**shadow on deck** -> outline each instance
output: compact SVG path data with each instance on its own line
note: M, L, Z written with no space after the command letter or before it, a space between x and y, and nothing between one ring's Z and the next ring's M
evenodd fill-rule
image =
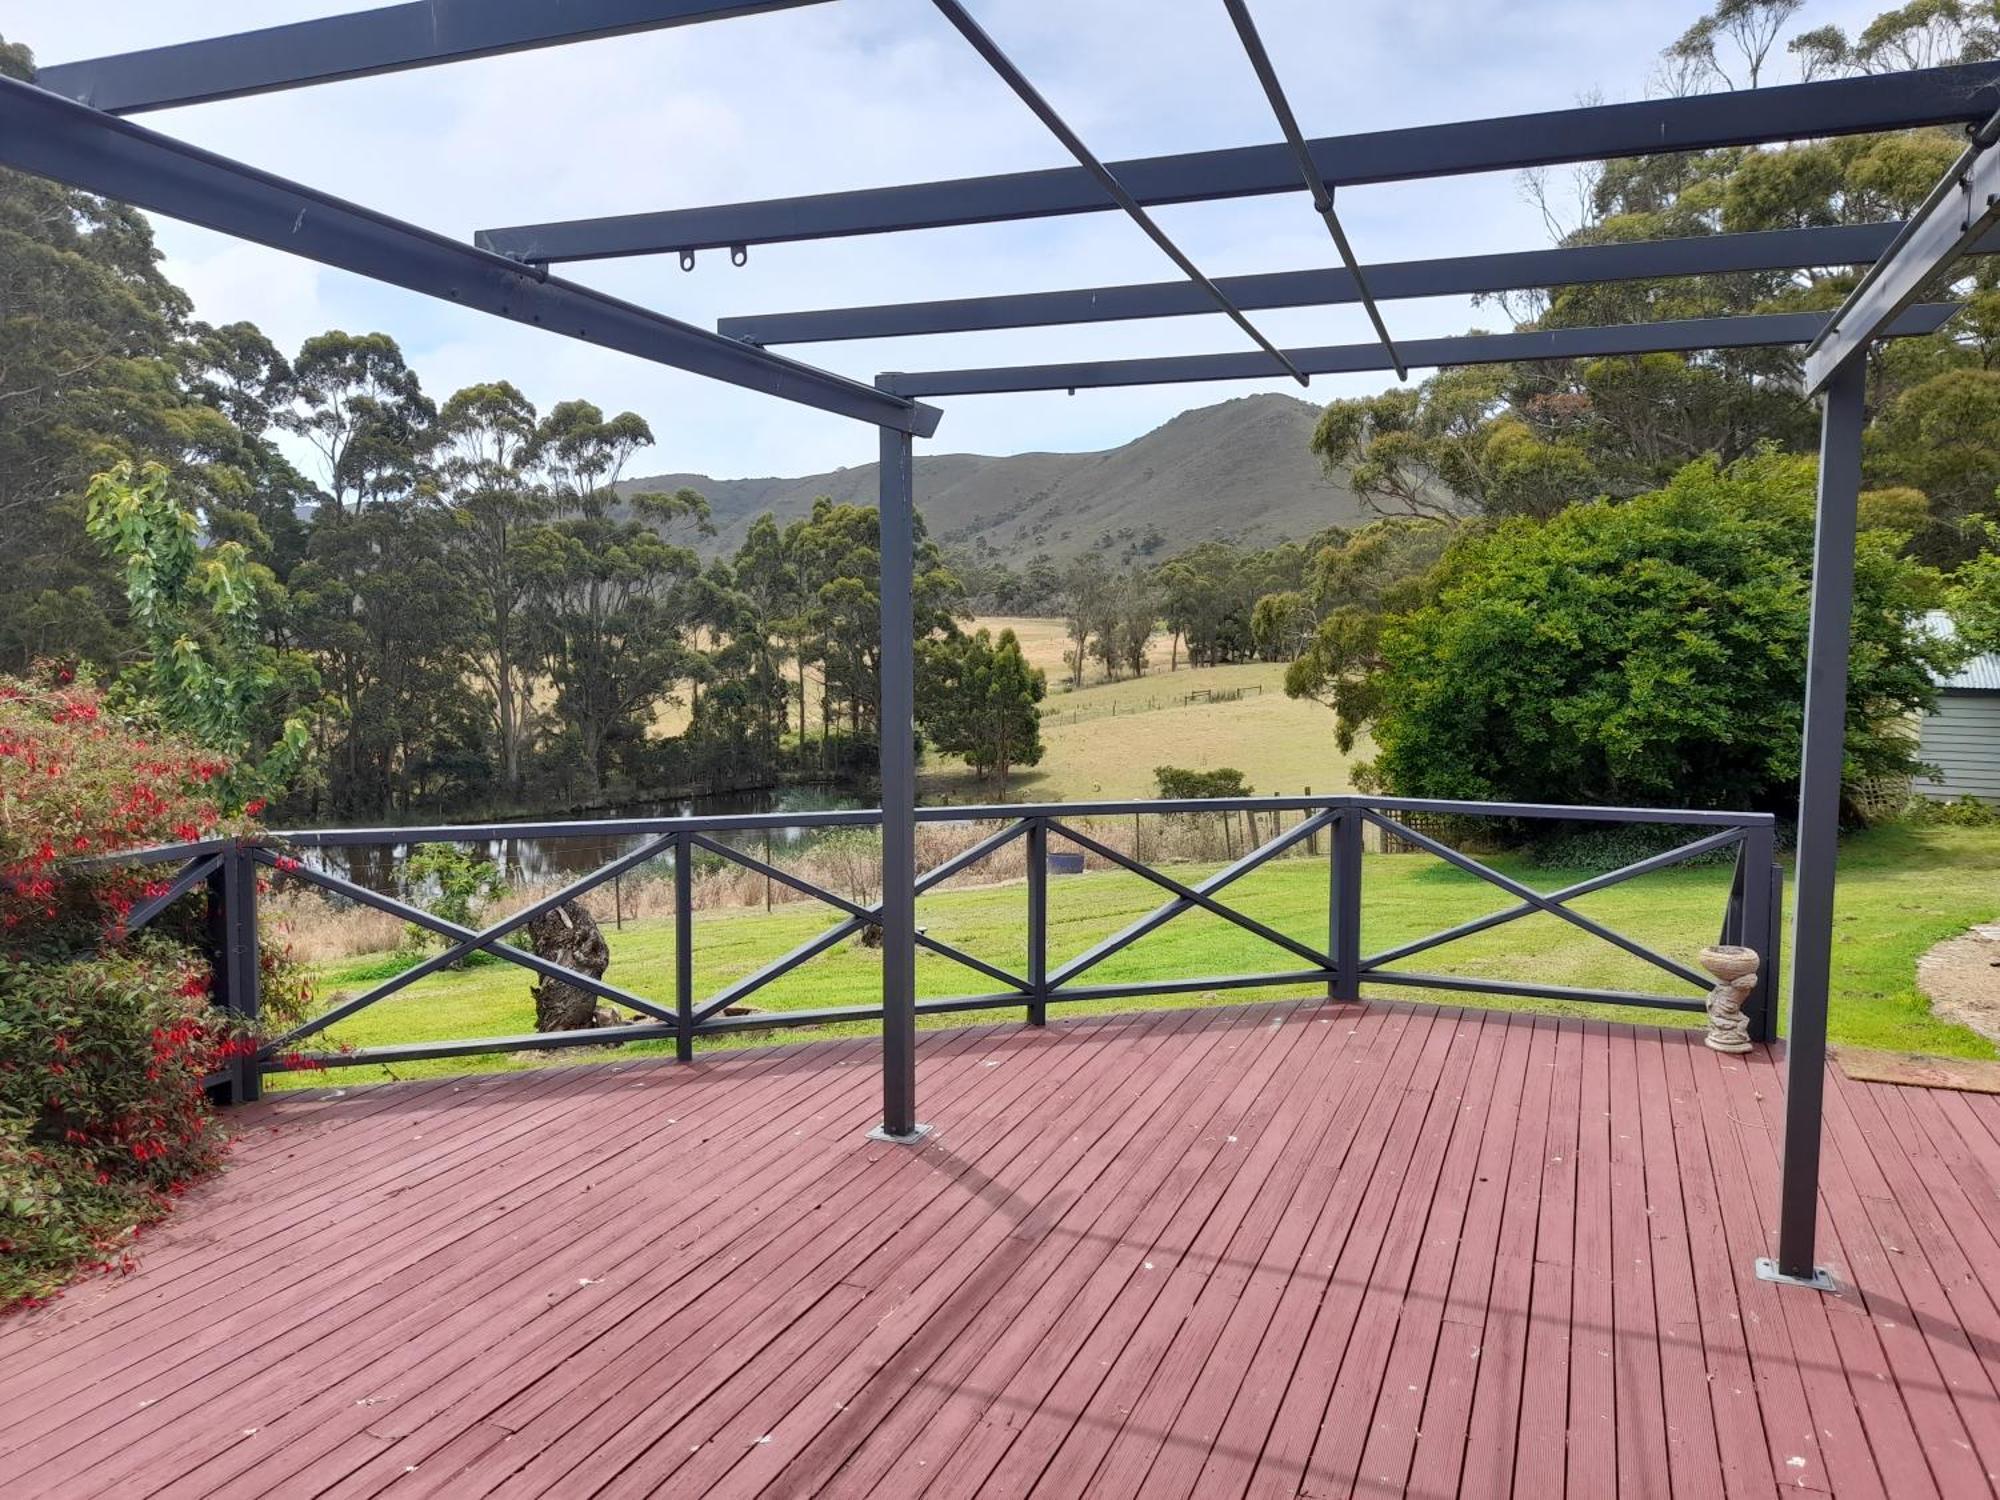
M150 1240L136 1275L84 1285L55 1307L0 1325L0 1494L26 1496L892 1496L1425 1496L1994 1495L2000 1449L2000 1098L1829 1080L1821 1246L1842 1284L1834 1297L1754 1280L1775 1220L1783 1077L1770 1056L1720 1057L1689 1032L1413 1005L1298 1001L923 1034L922 1112L938 1129L919 1149L865 1142L880 1103L874 1043L841 1041L723 1054L681 1067L657 1059L284 1096L244 1110L233 1166Z

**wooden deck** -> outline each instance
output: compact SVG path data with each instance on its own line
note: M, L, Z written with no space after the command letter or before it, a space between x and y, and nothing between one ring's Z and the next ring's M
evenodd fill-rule
M728 1055L684 1068L658 1060L286 1096L247 1111L233 1167L150 1240L137 1274L80 1286L54 1308L0 1324L0 1493L9 1496L791 1496L1532 1496L1992 1496L2000 1445L2000 1098L1830 1080L1823 1245L1845 1288L1835 1297L1753 1280L1774 1216L1782 1078L1771 1057L1720 1058L1687 1033L1395 1004L1337 1007L1303 1001L923 1034L920 1085L936 1134L920 1150L865 1142L878 1102L871 1043L832 1042Z

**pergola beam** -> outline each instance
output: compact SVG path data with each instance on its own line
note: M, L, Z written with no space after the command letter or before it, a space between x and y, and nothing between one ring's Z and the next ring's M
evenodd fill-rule
M1404 342L1400 350L1410 366L1422 368L1600 357L1652 353L1805 345L1825 327L1828 315L1817 312L1734 316L1622 325L1466 335ZM883 388L913 397L1014 393L1261 378L1273 372L1257 355L1222 353L1108 361L883 374L877 381ZM1388 357L1378 343L1292 349L1290 359L1308 374L1357 373L1390 369ZM1954 304L1909 308L1884 333L1893 336L1920 336L1934 332L1957 310Z
M1804 377L1809 392L1819 392L1901 312L1932 287L1940 275L1970 251L2000 219L2000 153L1991 149L2000 136L2000 115L1995 115L1976 133L1967 148L1833 316L1827 328L1808 350Z
M1231 301L1152 218L958 0L933 0L934 5L990 68L1059 141L1111 201L1125 213L1207 299L1303 387L1308 379Z
M1309 145L1320 179L1332 188L1596 160L1981 121L2000 103L2000 63L1981 63L1671 99L1659 99L1314 139ZM481 230L475 242L519 259L552 262L789 242L1106 211L1113 206L1088 171L1072 167L894 187ZM1303 190L1297 164L1283 143L1109 162L1107 167L1143 206L1232 199Z
M1386 301L1552 287L1870 263L1890 246L1902 226L1888 223L1750 232L1378 264L1362 267L1370 292ZM724 335L766 346L1201 315L1213 309L1197 290L1181 280L1033 293L725 317L716 326ZM1350 304L1361 299L1356 279L1343 269L1320 269L1216 278L1216 285L1245 310ZM1969 252L1978 255L2000 253L2000 231L1989 231Z
M28 84L0 77L0 163L181 220L463 306L848 417L928 436L941 413L856 381L785 358L528 267L123 121Z
M40 86L106 112L121 115L265 93L557 45L817 4L826 0L508 0L414 0L408 3L45 67L37 72Z
M1397 351L1361 266L1336 212L1333 191L1319 176L1312 153L1245 0L1224 0L1224 5L1279 124L1287 146L1298 164L1302 182L1312 197L1313 207L1328 231L1363 308L1399 379L1407 380L1408 372Z

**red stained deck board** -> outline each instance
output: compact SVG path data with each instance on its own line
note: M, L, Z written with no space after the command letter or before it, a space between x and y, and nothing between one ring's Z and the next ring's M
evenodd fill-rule
M532 1236L509 1235L506 1230L525 1221L563 1223L567 1244L587 1242L589 1231L611 1220L645 1216L644 1204L619 1187L658 1176L657 1146L614 1136L625 1164L614 1169L600 1153L602 1134L590 1128L597 1111L583 1107L560 1123L564 1127L501 1163L507 1170L562 1166L573 1178L568 1192L525 1193L490 1161L467 1161L460 1189L482 1195L498 1189L515 1201L508 1216L492 1220L468 1252L449 1209L458 1198L447 1185L431 1184L412 1213L431 1223L437 1197L446 1200L428 1259L406 1269L399 1235L360 1245L379 1261L362 1281L373 1293L362 1316L329 1319L317 1304L298 1307L251 1284L244 1288L231 1321L246 1317L269 1337L191 1385L176 1384L177 1366L153 1386L145 1421L97 1442L97 1453L65 1453L52 1472L68 1473L81 1462L96 1462L98 1483L144 1462L158 1474L167 1460L151 1458L147 1444L181 1464L208 1456L202 1446L235 1446L244 1425L259 1426L294 1409L303 1392L324 1388L351 1372L365 1373L372 1386L356 1398L374 1401L400 1361L464 1347L483 1274L502 1269L499 1286L527 1296L542 1306L548 1293L541 1266L551 1253ZM762 1104L785 1102L806 1113L814 1096L792 1089L775 1095L760 1084L761 1074L745 1072L741 1100L714 1092L716 1107L705 1128L726 1126ZM345 1297L354 1291L352 1246L336 1232L324 1273L308 1282L329 1297ZM172 1417L204 1410L223 1390L236 1393L232 1410L244 1419L232 1426L203 1425L198 1434ZM669 1121L703 1094L699 1087L667 1097L654 1140L671 1139ZM300 1372L288 1355L300 1332L318 1333L314 1367ZM130 1428L151 1426L149 1437L133 1442ZM775 1136L785 1130L775 1116L766 1129Z
M724 1336L730 1314L715 1305L728 1297L742 1310L739 1286L758 1276L772 1235L792 1232L791 1212L816 1209L827 1196L844 1203L886 1188L885 1174L915 1172L919 1164L908 1155L877 1146L861 1153L824 1153L816 1139L796 1149L798 1170L787 1184L750 1179L724 1191L682 1226L663 1216L656 1225L640 1219L622 1229L616 1247L578 1258L585 1246L561 1246L569 1260L561 1285L607 1282L611 1290L572 1325L584 1339L550 1338L533 1301L516 1308L534 1321L519 1323L516 1314L499 1320L504 1336L476 1349L471 1360L454 1340L405 1372L394 1411L384 1417L354 1413L336 1392L329 1401L333 1425L364 1426L375 1437L401 1438L438 1416L471 1407L502 1427L519 1426L483 1399L498 1381L527 1383L530 1371L550 1373L528 1385L515 1400L541 1407L571 1396L580 1381L600 1380L591 1408L631 1395L615 1381L616 1358L634 1334L654 1333L669 1316L697 1324L696 1335ZM812 1134L858 1141L870 1118L870 1101L857 1100ZM946 1057L942 1082L965 1076L980 1063L959 1049ZM782 1307L789 1284L773 1281L754 1308L770 1323L766 1302ZM775 1114L765 1127L781 1136L803 1137L802 1120ZM313 1472L337 1477L344 1471L337 1447L322 1455ZM966 1095L970 1113L978 1114L988 1073L981 1068ZM197 1470L189 1492L207 1494L215 1475ZM306 1443L327 1448L327 1427L315 1421ZM831 1185L818 1179L829 1161L837 1173L858 1175ZM476 1338L489 1338L496 1320L490 1312L478 1318ZM709 1297L698 1315L683 1317L689 1298ZM585 1347L597 1351L597 1363L564 1358ZM660 1350L678 1349L671 1327L659 1340ZM406 1466L424 1451L398 1453ZM781 1207L767 1213L764 1199ZM730 1272L742 1272L732 1288ZM1065 1076L1058 1067L1048 1081Z
M338 1327L344 1336L393 1309L379 1299L355 1320L342 1317L342 1308L368 1302L369 1285L347 1273L361 1266L374 1278L405 1278L405 1292L420 1282L425 1261L440 1258L493 1204L533 1192L539 1206L555 1206L554 1187L602 1165L606 1151L644 1152L614 1138L577 1149L566 1140L563 1150L510 1153L500 1161L470 1156L461 1166L478 1169L476 1198L441 1192L435 1181L412 1187L410 1201L384 1225L361 1213L351 1224L302 1222L294 1244L264 1267L236 1256L219 1257L197 1310L141 1324L119 1351L148 1351L143 1359L122 1366L101 1350L111 1331L100 1330L79 1351L78 1374L93 1381L82 1400L63 1382L37 1381L34 1391L61 1446L27 1447L46 1425L30 1419L13 1424L0 1451L24 1448L20 1463L40 1462L102 1430L106 1407L115 1416L129 1392L144 1388L152 1401L207 1377L238 1385L264 1359L283 1359L292 1327ZM716 1099L734 1120L759 1107L801 1097L797 1088L775 1095L758 1074L732 1079L741 1098ZM699 1085L675 1096L676 1108L701 1096ZM408 1325L397 1319L395 1337L407 1335Z
M1820 1248L1844 1283L1835 1298L1756 1281L1750 1262L1771 1248L1783 1113L1782 1054L1718 1057L1687 1032L1406 1004L1297 1001L924 1034L920 1049L923 1114L940 1132L920 1150L866 1143L880 1088L872 1041L840 1041L717 1055L688 1068L653 1059L275 1097L240 1114L232 1167L145 1242L139 1271L0 1324L0 1494L25 1497L702 1496L1201 1496L1491 1496L2000 1496L2000 1100L1829 1078Z
M831 1422L812 1438L803 1464L785 1475L809 1487L830 1484L843 1470L859 1494L871 1487L876 1463L853 1463L858 1448L871 1445L901 1456L897 1439L928 1404L911 1386L919 1380L934 1390L948 1385L964 1351L985 1351L988 1376L973 1375L993 1397L997 1419L1017 1428L1033 1416L1033 1404L1007 1398L1000 1382L1030 1356L1059 1372L1089 1324L1077 1310L1097 1311L1123 1285L1144 1272L1147 1249L1173 1233L1189 1200L1213 1206L1242 1157L1225 1153L1229 1135L1245 1129L1261 1099L1283 1092L1265 1087L1296 1046L1319 1041L1320 1028L1302 1028L1289 1038L1261 1025L1239 1050L1256 1054L1213 1116L1198 1107L1199 1136L1182 1148L1145 1152L1114 1196L1106 1233L1064 1234L1065 1225L1090 1223L1085 1199L1065 1193L1057 1199L1062 1215L1022 1214L1001 1252L972 1269L990 1294L984 1307L969 1306L965 1298L927 1310L921 1298L906 1305L921 1357L914 1361L897 1350L882 1356L892 1376L883 1397L909 1409L879 1426ZM937 1447L928 1426L921 1440Z
M1054 1496L1074 1494L1172 1496L1186 1493L1204 1464L1227 1406L1227 1395L1242 1380L1242 1353L1225 1352L1218 1361L1215 1347L1229 1318L1241 1310L1251 1348L1269 1314L1270 1289L1243 1308L1243 1293L1253 1274L1270 1265L1276 1283L1303 1254L1303 1222L1294 1218L1292 1236L1276 1240L1277 1228L1315 1151L1309 1146L1276 1178L1281 1184L1265 1212L1236 1220L1229 1249L1219 1256L1192 1255L1170 1278L1166 1308L1132 1339L1113 1321L1102 1334L1107 1349L1125 1346L1108 1379L1079 1404L1085 1418L1079 1425L1118 1430L1108 1454L1073 1428L1046 1464L1046 1451L1030 1430L1010 1453L1014 1473L1002 1470L988 1483L992 1494L1006 1494L1023 1479L1034 1481L1033 1493ZM1318 1137L1330 1126L1342 1131L1341 1147L1316 1192L1321 1197L1353 1158L1349 1123L1400 1112L1410 1079L1427 1075L1445 1059L1458 1016L1447 1013L1434 1018L1428 1030L1412 1029L1387 1065L1363 1081L1360 1109L1337 1108L1308 1128ZM1045 1430L1069 1408L1057 1393L1054 1410L1041 1413ZM1089 1349L1075 1363L1090 1377Z

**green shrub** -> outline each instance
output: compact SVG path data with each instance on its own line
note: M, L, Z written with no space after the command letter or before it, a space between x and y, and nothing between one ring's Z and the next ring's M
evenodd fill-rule
M506 892L506 884L493 862L465 845L434 843L418 845L411 850L405 866L405 895L408 900L434 916L462 927L476 927L487 906ZM417 949L446 941L439 934L411 922L405 926L404 946ZM488 958L486 954L474 954L472 958Z
M1525 850L1533 864L1555 870L1598 872L1617 869L1692 842L1714 830L1653 824L1564 823L1533 828L1525 842ZM1735 861L1738 851L1732 845L1683 862L1690 866L1729 864Z
M1371 691L1379 784L1400 795L1466 799L1789 810L1796 796L1813 536L1814 463L1806 458L1764 453L1724 469L1710 460L1687 465L1663 490L1629 500L1574 505L1546 521L1518 519L1464 535L1438 566L1429 602L1384 624ZM1934 677L1958 652L1926 631L1922 615L1942 597L1939 576L1901 555L1895 533L1863 532L1857 550L1853 661L1847 715L1847 778L1909 774L1915 767L1911 719L1935 699Z
M221 1138L201 1085L205 1074L254 1045L210 1006L208 969L170 939L149 939L89 960L0 963L0 1308L43 1298L81 1264L115 1262L137 1226L161 1215L180 1192L218 1165Z
M214 796L230 769L220 758L112 715L89 683L0 681L0 1308L40 1300L81 1266L114 1262L136 1227L161 1213L183 1187L214 1167L219 1143L201 1080L254 1044L210 1004L212 974L197 945L198 902L184 902L136 938L123 925L135 904L164 889L160 868L78 867L82 857L146 845L223 836L239 829ZM273 1003L280 1010L304 1004L304 987L289 983L282 953L266 958Z
M1244 772L1234 768L1218 768L1211 770L1200 770L1158 765L1154 770L1158 794L1161 799L1174 800L1244 797L1252 794Z
M1953 800L1913 798L1906 815L1908 820L1922 826L1941 826L1978 828L2000 825L2000 810L1968 794Z

